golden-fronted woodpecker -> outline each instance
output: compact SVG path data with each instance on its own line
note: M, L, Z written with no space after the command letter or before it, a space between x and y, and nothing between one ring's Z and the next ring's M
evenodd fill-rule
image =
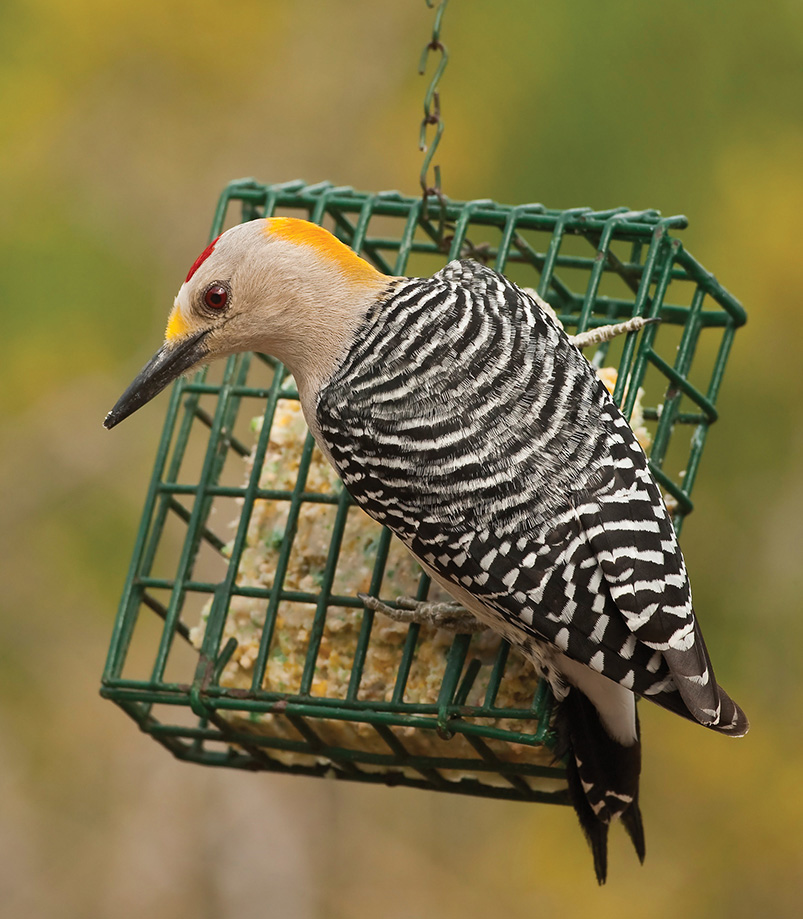
M608 826L619 817L643 861L644 839L639 803L640 733L635 703L637 695L721 733L740 737L749 729L745 715L718 684L695 616L684 561L668 514L644 454L624 417L585 359L539 300L490 269L470 260L454 261L430 278L385 277L322 227L299 219L279 217L252 221L226 231L197 258L179 291L168 322L165 343L122 396L103 423L110 429L187 370L216 358L251 350L273 355L293 373L309 430L359 506L397 535L432 578L485 625L499 632L529 659L554 690L558 752L565 757L571 799L592 849L598 881L606 879Z

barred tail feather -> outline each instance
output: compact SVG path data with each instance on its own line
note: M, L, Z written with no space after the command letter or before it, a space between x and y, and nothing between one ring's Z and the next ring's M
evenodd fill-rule
M638 802L638 789L632 804L621 816L622 823L634 847L640 862L643 864L646 852L644 832L642 818Z
M717 731L732 737L742 737L749 731L749 722L745 714L741 709L719 685L718 685L720 713L718 721L707 726Z
M645 696L646 698L665 709L703 726L731 737L742 737L749 731L749 721L741 708L731 698L722 687L717 684L716 705L719 713L715 720L702 720L710 717L702 712L699 706L694 705L690 707L689 703L676 688L664 689L658 693Z
M749 722L744 712L717 683L712 664L699 625L694 621L694 643L703 666L691 659L687 652L669 648L662 653L672 673L677 690L682 700L682 706L686 711L679 712L713 730L735 737L743 736L749 731ZM659 695L647 697L667 708L678 711L674 704L666 705Z
M640 739L628 747L613 739L602 724L596 708L586 695L572 686L566 696L557 706L554 723L558 739L557 756L565 758L570 799L592 851L596 876L599 884L604 884L607 876L607 838L610 821L620 817L641 862L645 855L644 833L638 799L641 752Z

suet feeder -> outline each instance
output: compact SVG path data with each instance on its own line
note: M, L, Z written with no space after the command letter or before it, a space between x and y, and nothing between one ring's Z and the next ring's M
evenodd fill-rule
M549 724L551 696L518 655L490 634L455 634L416 623L402 625L366 608L360 592L394 605L399 591L425 598L431 585L389 533L361 515L302 429L293 381L274 359L255 354L235 357L174 386L100 690L179 759L216 766L305 774L521 800L565 802L563 769L553 762ZM662 217L656 210L551 210L539 205L504 206L488 200L457 202L444 199L425 213L421 200L394 192L367 194L327 183L267 185L244 179L226 187L212 223L212 238L234 223L277 214L303 217L324 226L389 275L431 275L452 258L478 258L547 299L570 334L637 316L661 319L587 353L642 439L678 529L693 507L691 497L733 337L746 318L743 307L688 253L674 233L687 225L684 216Z

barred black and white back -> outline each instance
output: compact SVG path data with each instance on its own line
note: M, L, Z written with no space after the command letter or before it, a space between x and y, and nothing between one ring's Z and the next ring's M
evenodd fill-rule
M718 685L693 611L689 582L673 527L643 452L625 419L583 356L537 302L499 274L472 261L453 262L431 278L396 280L370 311L352 347L317 399L318 432L350 493L364 510L396 533L431 574L465 606L523 650L551 684L559 702L556 727L567 761L573 802L593 849L598 879L604 880L607 825L620 816L642 859L644 847L638 803L640 740L633 693L706 726L736 737L747 732L747 718Z

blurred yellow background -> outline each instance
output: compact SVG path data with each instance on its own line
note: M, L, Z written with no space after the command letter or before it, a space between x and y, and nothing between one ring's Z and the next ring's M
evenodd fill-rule
M803 895L803 603L803 416L801 408L803 149L803 5L797 0L677 0L673 4L586 0L449 4L442 31L452 58L441 85L445 135L438 154L447 195L558 207L627 205L689 215L683 243L746 305L751 319L736 341L695 493L696 510L682 532L699 615L722 683L750 714L752 732L733 742L642 704L645 757L642 796L649 854L641 869L619 827L613 829L609 885L599 890L572 810L193 767L176 762L97 692L105 653L164 411L154 404L110 435L100 427L103 416L160 340L167 310L189 264L204 245L218 193L227 181L249 174L269 183L296 178L415 193L419 171L418 126L426 82L415 70L434 15L420 2L140 0L134 5L85 0L6 0L0 7L0 274L4 343L0 374L0 570L0 913L12 917L372 919L567 916L710 917L799 916Z

